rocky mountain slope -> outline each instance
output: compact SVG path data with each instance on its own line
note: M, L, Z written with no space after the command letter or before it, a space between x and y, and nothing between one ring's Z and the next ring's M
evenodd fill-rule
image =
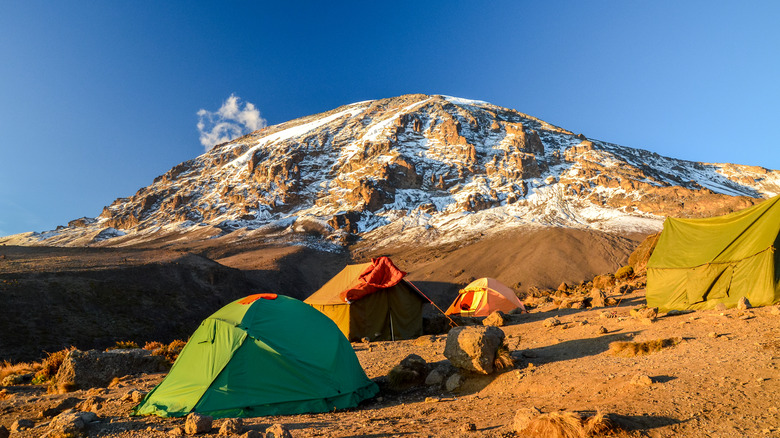
M607 231L648 233L660 229L663 216L707 216L731 212L780 193L780 171L730 164L708 164L674 159L585 137L522 113L483 102L436 95L406 95L401 97L361 102L269 127L220 145L197 158L181 163L129 198L118 198L96 218L77 219L55 231L17 235L2 241L15 244L80 245L127 245L173 233L186 233L192 238L208 238L233 232L247 238L308 239L310 243L343 244L359 237L379 247L408 243L442 244L522 226L559 226Z

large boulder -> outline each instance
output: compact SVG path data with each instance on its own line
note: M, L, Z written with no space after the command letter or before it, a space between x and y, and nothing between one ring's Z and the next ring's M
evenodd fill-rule
M503 343L506 334L500 329L493 326L472 326L468 327L454 327L448 334L444 354L455 367L482 374L490 374L495 370L494 363L498 349Z
M168 370L169 366L165 358L161 356L153 356L149 351L141 349L120 349L102 352L104 351L92 350L86 351L74 350L69 352L56 374L55 381L58 386L74 386L78 389L86 389L94 387L105 387L115 378L133 374L152 373Z

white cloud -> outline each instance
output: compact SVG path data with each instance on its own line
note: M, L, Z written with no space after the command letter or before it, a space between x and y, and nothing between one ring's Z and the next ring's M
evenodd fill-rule
M267 121L262 118L258 109L251 102L242 103L239 97L232 94L215 113L201 108L197 113L198 119L197 128L200 134L200 141L207 152L218 144L226 142L238 137L265 127Z

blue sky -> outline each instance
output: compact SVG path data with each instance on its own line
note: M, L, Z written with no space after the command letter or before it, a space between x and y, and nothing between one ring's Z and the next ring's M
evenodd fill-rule
M442 94L482 100L521 111L590 137L693 161L738 163L780 169L780 149L773 131L778 126L780 97L780 2L634 1L461 2L457 1L331 2L218 2L86 1L49 2L4 1L0 15L0 235L47 230L82 216L94 217L117 197L129 196L175 165L203 153L197 126L199 110L216 111L232 94L254 105L269 125L354 102L411 93Z

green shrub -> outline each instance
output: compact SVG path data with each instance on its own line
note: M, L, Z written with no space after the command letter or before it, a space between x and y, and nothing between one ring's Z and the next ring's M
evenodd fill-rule
M634 275L634 270L632 266L623 266L616 271L614 275L616 279L626 279Z

